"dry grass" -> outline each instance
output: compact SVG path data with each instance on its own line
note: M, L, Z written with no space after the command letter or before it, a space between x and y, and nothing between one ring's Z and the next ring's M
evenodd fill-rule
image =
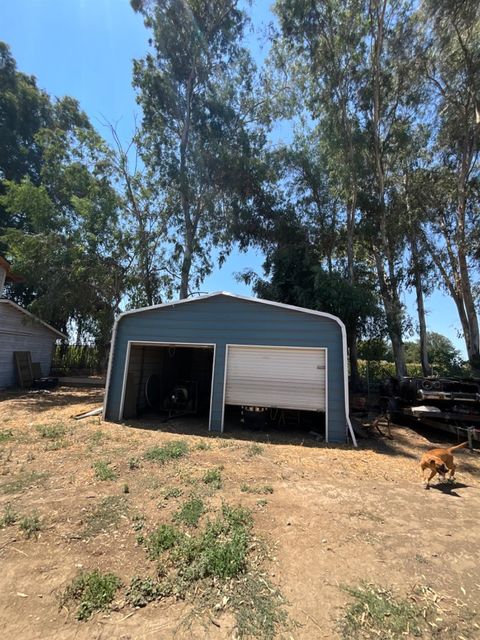
M459 454L459 484L425 493L419 482L417 458L432 443L411 431L394 428L394 441L372 440L362 443L362 449L323 445L301 434L253 434L240 430L218 438L195 420L162 425L163 432L137 422L135 427L105 423L96 417L76 422L70 417L101 402L99 392L65 389L51 393L3 396L0 400L0 419L5 424L0 441L0 612L5 637L46 637L85 640L98 636L100 623L108 637L147 639L155 636L220 640L235 637L291 638L295 640L342 637L347 618L366 633L386 632L381 617L401 628L406 619L411 636L414 628L411 610L423 616L419 631L442 640L474 639L480 632L478 612L480 597L476 555L480 540L476 514L480 509L478 456ZM58 598L69 593L68 607L58 612ZM25 618L36 620L35 632L25 631ZM248 522L234 515L249 513ZM375 591L363 595L366 583Z

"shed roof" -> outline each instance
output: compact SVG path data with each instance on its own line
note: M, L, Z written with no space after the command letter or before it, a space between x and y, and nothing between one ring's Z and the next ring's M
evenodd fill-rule
M327 318L334 321L341 327L342 331L345 331L344 323L336 316L329 313L277 302L263 299L235 294L223 291L219 291L191 298L187 298L174 301L126 311L120 314L117 319L117 323L123 316L134 314L160 309L177 306L181 304L193 303L215 297L223 296L233 298L244 301L267 305L309 314Z
M67 339L67 336L59 331L22 307L14 302L5 298L0 299L0 303L7 304L11 306L16 310L24 314L36 322L44 326L45 328L54 333L61 339Z

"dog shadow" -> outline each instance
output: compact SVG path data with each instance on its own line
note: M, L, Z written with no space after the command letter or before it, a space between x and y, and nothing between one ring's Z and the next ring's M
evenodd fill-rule
M430 488L437 490L446 495L450 495L456 497L462 497L455 491L456 489L467 488L470 486L460 482L449 483L451 482L441 482L434 485L430 485Z

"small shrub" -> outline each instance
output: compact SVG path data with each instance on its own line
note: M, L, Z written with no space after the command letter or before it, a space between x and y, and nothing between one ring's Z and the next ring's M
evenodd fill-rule
M273 493L273 487L269 485L265 485L257 487L243 483L241 486L241 491L247 493L260 495L264 494L264 495Z
M247 457L251 458L261 454L263 452L263 448L261 445L257 444L252 444L247 447L247 451L246 453Z
M191 527L197 527L200 519L204 511L204 505L202 500L198 498L193 498L186 502L185 502L181 509L174 517L175 520Z
M176 529L173 525L166 524L162 524L147 536L144 541L148 556L151 559L158 559L163 552L168 550L175 546L182 537L181 532Z
M140 531L143 529L145 522L145 516L141 514L135 514L132 518L132 528L136 531Z
M124 494L126 494L130 493L129 485L125 483L123 486L122 490Z
M195 448L198 450L207 450L211 449L211 444L203 440L197 444Z
M149 602L153 601L163 594L158 582L149 577L145 578L141 578L137 576L132 579L129 587L126 593L126 599L128 603L135 607L141 607L146 606Z
M180 458L188 454L188 444L184 441L171 441L162 446L157 446L147 450L144 455L145 459L156 462L165 463L166 461Z
M128 460L128 466L130 470L135 470L140 468L140 462L138 458L134 457L133 457Z
M11 505L7 504L5 508L2 516L0 519L0 528L3 528L7 526L13 525L18 519L18 515Z
M266 499L260 499L256 501L256 503L259 507L263 507L267 506L268 502Z
M35 514L29 516L25 516L20 520L19 525L20 528L24 533L27 539L31 539L32 535L36 538L38 538L38 533L42 527L39 517Z
M9 441L13 440L14 436L13 431L11 430L3 430L5 431L0 431L0 443L8 442Z
M87 573L82 573L74 579L70 586L66 590L62 599L62 605L72 600L78 603L77 616L77 620L87 620L97 611L106 610L113 600L116 592L121 585L121 580L115 575L111 573L103 574L97 570Z
M165 490L163 495L165 500L167 500L171 498L175 498L180 497L183 493L183 492L180 488L176 487L172 487L170 488Z
M206 472L203 477L203 482L211 486L215 489L219 489L222 487L221 470L220 468L214 468L216 469L211 469Z
M66 431L65 427L60 424L56 425L36 425L36 428L39 434L42 438L46 438L52 440L60 439L65 435Z
M110 467L110 463L105 461L97 461L92 464L95 474L96 478L102 481L115 480L117 476L116 472Z

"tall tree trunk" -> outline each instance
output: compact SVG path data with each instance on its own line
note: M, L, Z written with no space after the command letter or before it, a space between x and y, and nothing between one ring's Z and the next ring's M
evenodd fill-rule
M347 333L347 340L349 352L350 374L350 381L352 390L356 390L358 387L360 379L358 367L358 360L357 337L357 333L355 329Z
M405 352L402 337L402 309L399 297L395 287L391 287L387 283L384 265L382 256L373 248L381 296L386 316L387 325L387 329L392 346L393 353L397 376L402 377L406 376Z
M422 279L417 242L415 238L411 238L410 242L413 267L414 281L416 293L417 312L419 324L420 344L420 357L423 375L428 377L433 373L429 362L428 355L427 334Z
M189 288L190 274L192 262L192 252L187 242L184 248L184 252L182 264L181 269L181 280L179 292L179 299L184 299L188 297L189 293Z

